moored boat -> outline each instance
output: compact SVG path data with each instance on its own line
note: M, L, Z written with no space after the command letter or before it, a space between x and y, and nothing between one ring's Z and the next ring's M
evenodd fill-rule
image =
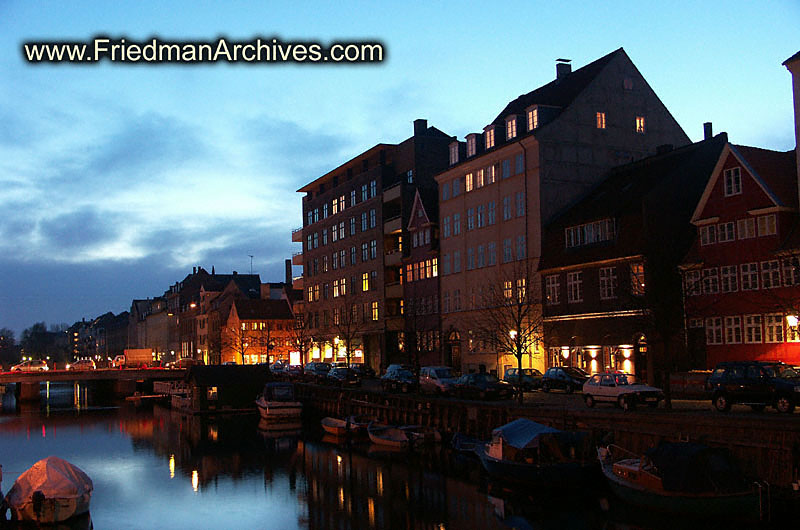
M522 418L493 430L491 439L488 443L476 446L475 450L484 468L491 477L500 481L561 488L577 488L584 484L597 464L593 461L592 450L588 433L563 431Z
M442 438L440 432L434 428L421 426L422 425L406 425L398 427L398 428L406 433L411 444L416 447L429 444L440 443Z
M370 422L367 427L367 431L370 439L374 444L399 448L405 448L409 447L410 439L407 432L397 427Z
M603 473L613 493L624 502L648 509L672 514L718 518L756 520L761 518L761 491L753 484L748 484L727 451L697 443L682 442L678 443L664 443L647 451L644 455L637 455L615 445L598 449L598 455Z
M3 500L2 513L4 519L6 509L10 510L12 520L34 521L38 523L51 524L61 522L88 512L93 486L91 479L76 466L58 457L50 456L37 462L29 469L20 475Z
M351 436L356 435L364 431L370 420L357 416L349 416L348 418L342 419L331 417L326 417L321 420L321 426L325 432L337 437Z
M284 382L272 382L266 384L262 393L255 402L262 419L270 421L279 421L283 422L294 419L300 420L302 412L302 403L296 400L292 383Z

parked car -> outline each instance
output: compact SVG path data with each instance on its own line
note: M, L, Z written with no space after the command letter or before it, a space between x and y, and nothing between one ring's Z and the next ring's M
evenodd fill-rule
M455 381L453 385L453 394L461 398L484 399L506 399L513 396L513 388L510 384L500 380L493 374L481 372L477 373L464 374Z
M188 369L194 366L199 365L201 366L205 364L201 359L196 359L189 357L179 359L174 366L174 368L179 369Z
M125 355L116 355L112 361L111 366L114 368L124 368L126 363L126 359Z
M457 379L451 367L443 366L425 366L420 368L419 383L420 392L439 394L449 394L452 390L453 385Z
M281 374L285 373L287 369L287 365L285 365L279 361L274 363L269 366L270 372L274 374Z
M302 378L304 374L304 367L301 365L290 365L286 367L285 372L286 375L291 378Z
M358 386L361 384L361 380L357 373L350 368L344 367L333 367L328 373L327 377L330 383L340 386Z
M312 382L321 383L327 382L327 376L331 369L331 365L329 363L321 362L310 362L305 365L303 372L305 379Z
M80 359L66 365L66 370L76 370L74 371L83 370L96 370L96 365L94 361L90 359Z
M567 393L571 393L578 389L582 388L584 383L589 379L590 375L578 367L550 367L543 375L541 388L544 392L548 392L553 389L562 389Z
M24 361L12 366L9 371L37 372L44 371L48 371L49 367L45 360L38 359L36 360L32 360Z
M521 371L521 384L523 391L532 391L541 388L543 375L539 370L531 368L523 368ZM519 376L520 372L520 368L507 368L502 380L515 386L519 384L520 380Z
M654 408L664 399L664 392L660 389L637 382L633 375L619 372L605 372L595 374L583 385L582 389L586 406L593 407L596 402L606 402L615 403L625 410L630 410L642 403Z
M384 391L394 391L409 392L416 389L418 383L410 369L406 365L396 364L392 364L387 367L387 371L381 378L381 386Z
M800 373L792 367L781 362L736 361L719 363L707 380L706 387L712 394L712 402L717 411L728 412L733 404L742 404L750 406L754 411L762 411L768 406L775 407L779 412L791 413L800 402Z

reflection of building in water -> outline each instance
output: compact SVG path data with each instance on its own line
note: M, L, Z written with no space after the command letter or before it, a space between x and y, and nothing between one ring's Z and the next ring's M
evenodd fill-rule
M430 472L413 455L411 463L408 453L397 454L392 458L371 458L351 451L301 442L298 446L298 463L306 477L309 520L309 529L353 527L358 528L387 528L391 527L423 529L462 528L496 528L500 527L491 507L473 484L446 477L438 472Z

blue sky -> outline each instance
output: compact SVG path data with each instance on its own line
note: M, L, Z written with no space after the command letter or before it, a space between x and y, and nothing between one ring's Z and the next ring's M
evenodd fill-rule
M732 142L779 150L794 148L790 75L781 63L800 49L800 5L796 1L711 3L705 2L612 2L586 6L585 2L501 2L486 8L486 2L36 2L1 0L0 5L0 326L20 331L36 322L61 323L129 309L131 299L157 296L198 265L221 272L248 272L253 254L253 268L265 281L282 279L283 261L298 249L291 243L290 230L302 224L299 187L378 142L400 142L411 134L413 119L420 118L458 138L481 129L512 99L553 79L556 58L570 58L575 69L622 46L693 141L702 138L702 122L713 121L715 131L727 131ZM22 59L21 43L38 40L88 40L99 33L132 39L213 40L222 35L235 39L277 36L284 40L380 40L387 48L387 61L378 65L236 65L158 66L103 64L88 66L29 64Z

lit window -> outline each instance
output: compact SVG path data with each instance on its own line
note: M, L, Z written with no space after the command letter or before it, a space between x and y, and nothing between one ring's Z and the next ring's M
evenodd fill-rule
M644 134L645 132L645 117L641 116L637 116L635 120L635 122L636 130L635 128L636 133Z
M764 322L765 342L770 343L778 343L783 342L784 333L783 332L783 323L784 319L782 314L769 314L765 315Z
M503 286L503 290L504 298L508 300L511 300L513 295L512 284L513 283L509 280L505 280Z
M783 259L782 264L784 286L790 286L797 285L800 281L800 259L796 256Z
M476 173L475 182L475 186L476 188L480 188L484 186L485 184L485 173L484 169L479 169Z
M465 191L467 192L471 192L474 188L474 184L473 173L467 173L465 177Z
M369 290L369 273L365 271L362 275L362 292L365 292Z
M582 271L574 272L567 273L567 286L568 302L570 303L583 302L582 289Z
M449 161L451 165L452 165L458 162L458 143L454 143L449 146Z
M725 340L726 344L740 344L742 341L742 328L741 317L737 315L738 316L725 316Z
M777 234L776 233L776 217L773 213L769 215L761 216L757 217L758 231L758 237L773 235Z
M724 194L726 197L743 193L742 192L741 183L740 167L738 167L724 170Z
M553 275L545 277L545 286L546 300L548 305L556 305L560 303L560 283L558 275Z
M489 185L494 183L496 179L495 165L493 165L486 168L486 185Z
M485 138L485 147L487 150L493 148L495 144L495 131L493 126L485 130L484 134Z
M528 110L527 115L527 122L528 132L538 128L538 108L533 108Z
M506 120L506 139L510 139L515 138L517 134L516 125L516 117L511 117Z
M640 296L645 294L645 280L644 267L643 263L639 262L637 263L632 263L630 266L631 278L630 276L631 284L631 294L635 296Z
M751 217L752 218L740 219L737 222L738 238L741 239L753 238L756 237L755 226L755 219Z
M596 115L596 128L599 129L605 129L606 127L606 117L604 112L597 112Z
M476 152L476 139L474 134L470 135L467 139L467 157L475 156Z
M378 302L374 300L371 304L371 308L372 318L373 321L377 321L379 318Z

